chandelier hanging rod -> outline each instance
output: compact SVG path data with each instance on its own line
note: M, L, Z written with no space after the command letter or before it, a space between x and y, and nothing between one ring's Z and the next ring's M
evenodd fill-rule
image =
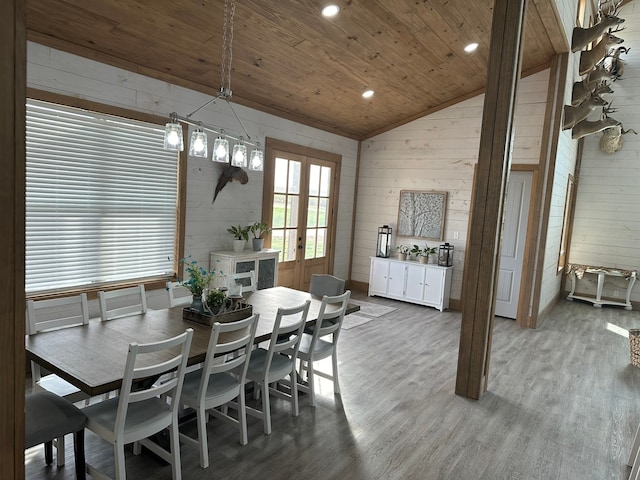
M260 148L259 142L252 142L247 133L247 138L241 137L236 136L228 134L224 129L219 128L210 126L200 121L195 121L187 117L180 116L175 112L170 114L171 121L175 123L178 120L189 125L211 132L217 135L222 135L227 138L236 141L242 141L244 144ZM246 129L245 132L246 135Z

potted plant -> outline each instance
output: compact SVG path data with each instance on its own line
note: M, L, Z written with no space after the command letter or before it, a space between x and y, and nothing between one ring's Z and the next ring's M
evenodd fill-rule
M182 258L181 262L185 267L185 271L189 276L189 280L180 283L190 291L193 297L190 308L201 313L204 312L204 307L202 301L203 292L209 287L215 275L215 271L208 272L203 268L197 265L197 261L187 261L187 258Z
M410 250L409 246L402 244L395 247L398 253L397 252L396 257L400 260L406 260Z
M429 256L436 253L436 247L428 247L427 243L423 248L422 248L414 244L412 250L411 248L411 253L416 256L419 261L424 264L429 263Z
M263 247L264 241L264 237L271 232L271 227L263 222L256 222L249 227L251 232L253 236L252 242L254 251L261 251Z
M251 227L249 226L244 227L240 225L232 226L226 230L234 237L233 244L233 250L236 252L240 252L244 250L245 244L249 237L248 236Z
M218 315L222 310L227 298L225 292L221 290L217 289L212 289L207 292L205 299L205 311L207 311L213 315Z

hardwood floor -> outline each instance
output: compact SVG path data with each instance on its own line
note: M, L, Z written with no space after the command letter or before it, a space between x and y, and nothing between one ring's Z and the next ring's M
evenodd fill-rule
M502 479L579 480L627 479L630 469L625 465L635 430L640 420L640 370L629 363L629 341L614 329L640 328L640 313L614 308L596 309L585 303L561 301L539 330L523 330L512 321L497 317L494 331L489 391L477 402L454 395L461 314L377 298L354 292L354 298L397 307L396 311L341 333L339 350L342 396L333 396L331 384L323 379L314 410L302 396L300 417L290 415L290 405L274 399L272 406L273 434L264 436L260 420L249 417L249 445L241 447L236 429L213 418L209 425L210 468L199 469L197 452L185 445L181 445L183 479L403 479L429 480ZM26 470L28 479L74 479L72 441L68 437L66 468L45 467L42 446L27 451ZM128 448L127 469L129 479L171 479L170 469L148 454L134 456ZM86 459L112 476L113 458L109 446L87 431ZM185 430L195 431L191 423Z

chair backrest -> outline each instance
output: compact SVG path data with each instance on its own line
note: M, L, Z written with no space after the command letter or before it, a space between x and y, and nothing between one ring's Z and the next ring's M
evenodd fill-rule
M126 315L146 313L147 307L145 288L143 284L136 286L118 290L104 291L98 291L99 299L101 320L103 321Z
M209 343L201 377L201 381L197 397L201 400L206 393L210 377L212 375L234 371L239 381L240 387L244 384L257 327L259 315L257 313L247 318L239 321L222 323L216 322L212 327Z
M167 282L166 286L169 302L169 307L182 306L186 306L191 304L193 297L187 288L183 286L180 282ZM186 291L187 295L174 296L177 290L183 293Z
M230 278L233 285L239 285L243 288L240 293L251 292L256 292L256 285L255 272L256 271L252 270L248 272L236 273L231 275Z
M304 304L290 308L278 308L273 330L270 338L268 350L265 360L264 372L268 372L274 355L280 353L285 353L295 359L297 355L310 306L311 301L307 300Z
M310 289L310 293L313 295L321 298L326 295L329 296L335 296L343 294L345 291L345 280L339 278L328 274L314 274L311 276Z
M322 302L316 323L313 330L313 334L311 344L309 351L310 356L312 356L315 345L320 338L331 335L334 348L337 343L339 335L350 297L351 292L348 290L341 295L335 296L324 296Z
M27 300L27 322L26 326L27 334L35 334L42 331L58 328L88 324L89 320L87 297L85 293L78 295L37 301L31 300Z
M145 344L131 343L129 346L114 428L116 438L123 433L129 405L163 395L167 395L174 399L180 398L193 334L193 329L188 328L182 334L161 341ZM173 401L168 405L168 412L177 418L179 402ZM161 382L141 382L140 380L150 379L163 377Z

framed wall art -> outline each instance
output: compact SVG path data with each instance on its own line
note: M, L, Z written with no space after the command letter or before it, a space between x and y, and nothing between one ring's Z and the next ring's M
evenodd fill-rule
M444 237L444 226L447 192L427 191L400 191L397 230L397 236L414 237L442 241Z

